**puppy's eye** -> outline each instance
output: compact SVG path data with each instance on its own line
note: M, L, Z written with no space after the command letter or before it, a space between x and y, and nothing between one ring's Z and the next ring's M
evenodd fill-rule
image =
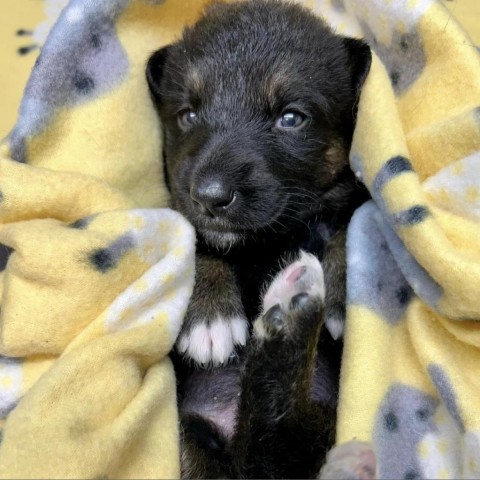
M197 119L197 113L190 109L187 109L182 111L178 114L178 122L180 127L184 129L191 127L192 125L196 123Z
M294 111L287 111L282 114L276 121L276 127L283 129L297 129L304 125L306 120L306 116L298 112Z

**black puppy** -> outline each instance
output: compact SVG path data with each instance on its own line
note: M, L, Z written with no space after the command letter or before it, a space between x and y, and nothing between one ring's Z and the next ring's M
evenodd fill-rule
M343 252L343 231L353 211L366 197L366 192L356 181L348 165L348 153L354 125L355 108L360 88L370 66L370 50L363 42L334 35L316 16L297 5L271 1L213 5L194 27L186 30L182 40L155 53L148 62L147 77L163 123L166 178L171 191L173 207L183 213L196 228L198 235L197 283L178 343L179 350L201 364L226 362L236 344L245 344L248 322L258 313L260 286L279 269L279 259L287 253L303 248L323 258L327 278L326 323L332 334L338 338L342 330L344 294Z
M343 331L345 283L344 232L352 213L368 196L347 165L359 91L370 67L370 49L361 41L336 36L320 19L296 4L271 0L256 1L212 5L194 27L187 29L180 41L156 52L148 62L147 79L163 124L166 179L171 192L173 207L183 213L196 228L198 234L196 284L177 347L183 356L205 365L231 364L209 371L179 369L181 407L190 476L281 477L315 475L331 442L335 415L335 402L341 345L319 329L323 303L319 294L311 295L311 285L288 292L292 302L264 311L256 328L256 337L238 358L234 347L246 344L250 324L260 312L262 286L282 269L282 259L291 258L301 249L322 260L326 282L325 315L327 328L336 339ZM304 255L297 261L293 284L303 285L314 269Z

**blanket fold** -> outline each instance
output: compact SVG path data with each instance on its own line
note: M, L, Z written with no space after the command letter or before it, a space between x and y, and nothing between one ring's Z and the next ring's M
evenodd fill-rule
M373 199L355 213L348 232L348 317L342 373L337 442L341 443L355 438L372 442L377 456L380 478L477 478L480 474L480 419L478 415L480 386L476 373L480 360L480 301L480 250L479 246L480 164L480 60L478 52L441 4L433 1L408 2L403 12L398 1L385 6L388 20L395 27L379 39L380 22L365 15L354 0L348 3L378 55L363 89L351 153L351 165L356 174L369 188Z
M175 478L179 476L178 422L174 373L168 356L178 333L193 285L195 236L192 228L180 215L165 208L167 204L160 159L161 147L160 125L150 100L143 70L150 51L169 40L183 24L195 18L203 2L197 2L181 17L174 2L111 0L97 2L71 0L53 28L34 67L24 95L17 123L0 151L0 244L4 267L0 274L1 312L0 356L0 413L4 423L0 451L0 478Z

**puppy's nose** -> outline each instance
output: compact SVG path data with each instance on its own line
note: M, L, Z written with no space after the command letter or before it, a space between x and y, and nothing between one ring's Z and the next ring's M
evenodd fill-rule
M196 183L191 186L190 195L195 205L202 213L209 214L213 216L220 216L226 213L235 201L235 192L228 183L219 179L206 179Z

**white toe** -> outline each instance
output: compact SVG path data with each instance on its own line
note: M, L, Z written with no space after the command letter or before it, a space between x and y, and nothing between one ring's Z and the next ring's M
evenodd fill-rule
M344 320L336 316L330 316L325 320L325 324L327 329L331 335L334 340L337 340L343 336L344 330Z
M206 323L199 323L192 328L189 335L189 345L186 353L194 360L198 363L203 364L210 362L211 358L212 345L209 328Z
M229 322L219 318L210 324L210 333L212 348L211 359L214 364L222 364L228 359L233 350L233 342L231 326Z
M235 345L245 346L248 336L248 322L244 318L240 317L235 317L230 320L233 341Z
M182 354L186 352L189 346L189 335L181 335L177 343L177 350Z

